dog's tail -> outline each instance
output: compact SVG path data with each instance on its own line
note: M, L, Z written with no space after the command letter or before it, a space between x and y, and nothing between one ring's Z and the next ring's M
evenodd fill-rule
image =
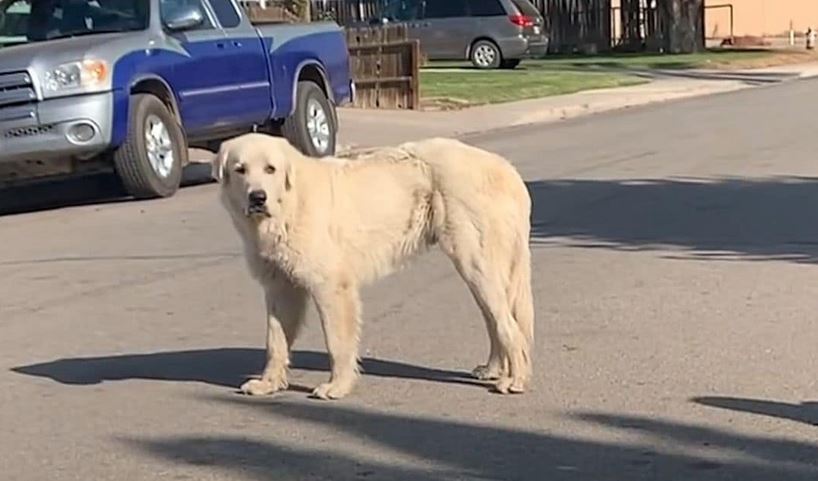
M527 348L527 355L530 356L533 348L535 316L531 280L531 258L527 228L517 240L517 247L512 262L510 280L507 294L512 314L520 330L525 337Z

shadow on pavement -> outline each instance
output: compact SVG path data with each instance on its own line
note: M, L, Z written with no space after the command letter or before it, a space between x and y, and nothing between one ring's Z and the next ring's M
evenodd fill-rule
M589 422L604 430L607 439L628 439L624 441L601 441L445 420L381 413L320 402L253 402L231 399L225 401L259 412L254 421L269 426L287 425L287 431L280 434L273 430L263 439L246 436L213 436L124 439L129 445L162 459L188 466L205 466L248 479L313 479L442 480L469 479L496 480L599 480L624 481L647 480L679 481L740 480L818 480L818 445L775 438L762 438L731 433L711 428L646 418L592 413L575 416L576 420ZM332 433L330 440L295 446L286 442L299 427L320 426ZM379 456L372 456L373 447L379 450ZM395 465L387 457L401 461Z
M10 187L0 188L0 216L20 214L71 207L107 204L132 200L122 190L113 174L96 174L81 177ZM187 187L204 184L211 182L209 164L201 163L191 163L184 169L181 187Z
M679 254L665 255L669 258L729 260L782 260L803 263L818 263L818 226L812 213L818 202L818 178L792 177L775 177L758 180L736 179L561 180L528 182L533 203L532 226L532 243L536 245L560 245L633 251L648 250L680 250Z
M697 404L712 407L790 420L818 427L818 402L814 401L797 404L765 400L725 397L698 397L691 400Z
M71 358L12 368L15 373L48 378L63 384L78 385L92 385L108 381L129 380L134 379L185 382L197 382L226 387L237 388L250 377L259 373L264 366L265 358L264 350L247 348L223 348L182 351L176 351L83 358ZM367 358L363 358L361 363L363 375L422 380L446 383L468 384L478 386L489 386L473 379L467 373L426 368L400 362ZM312 351L293 351L291 361L291 369L329 372L329 361L326 354Z

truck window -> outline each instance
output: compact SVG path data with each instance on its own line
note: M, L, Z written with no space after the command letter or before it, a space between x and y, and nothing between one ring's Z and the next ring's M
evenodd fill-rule
M213 29L215 28L207 12L207 10L201 0L160 0L160 15L163 20L180 8L192 6L198 7L201 11L205 21L194 30L202 30Z
M142 30L147 29L149 21L149 4L140 0L56 0L52 1L34 0L0 0L0 44L4 43L2 37L14 37L13 43L25 43L85 35Z
M241 19L232 0L210 0L211 5L221 26L226 29L234 28L239 26L241 22Z
M0 34L0 47L17 43L24 43L26 40L27 24L31 8L29 2L25 0L16 0L11 2L0 3Z
M427 0L425 8L425 18L429 19L442 18L466 17L467 13L465 0Z

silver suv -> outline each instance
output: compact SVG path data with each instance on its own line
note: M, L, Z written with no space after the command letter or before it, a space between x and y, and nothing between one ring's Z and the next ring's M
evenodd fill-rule
M542 56L547 52L548 38L543 30L544 20L534 5L527 0L388 0L379 17L369 23L402 23L407 24L410 38L420 40L421 48L429 60L453 60L468 59L479 69L515 68L523 58Z

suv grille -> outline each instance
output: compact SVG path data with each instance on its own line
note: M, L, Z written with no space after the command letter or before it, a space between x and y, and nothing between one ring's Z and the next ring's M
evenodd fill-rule
M10 73L0 73L0 108L8 106L21 105L33 102L37 99L32 80L29 74L25 72L14 72Z

